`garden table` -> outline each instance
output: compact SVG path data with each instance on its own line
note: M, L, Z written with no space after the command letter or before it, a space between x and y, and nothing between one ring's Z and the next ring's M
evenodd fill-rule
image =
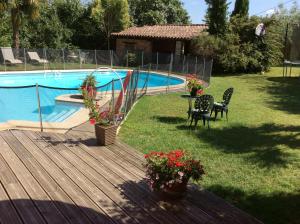
M184 94L180 96L183 98L188 99L188 112L187 110L188 116L188 121L190 118L193 107L193 101L199 97L200 96L192 96L189 94Z

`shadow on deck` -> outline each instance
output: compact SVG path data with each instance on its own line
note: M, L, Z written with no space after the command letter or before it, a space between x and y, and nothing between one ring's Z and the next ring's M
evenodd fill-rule
M245 213L205 190L199 188L193 185L189 186L187 197L180 201L162 201L159 196L151 192L144 181L143 155L121 142L117 142L113 145L106 147L95 146L92 135L94 130L71 131L65 135L60 134L13 130L0 132L0 223L145 223L241 223L260 223L258 220Z

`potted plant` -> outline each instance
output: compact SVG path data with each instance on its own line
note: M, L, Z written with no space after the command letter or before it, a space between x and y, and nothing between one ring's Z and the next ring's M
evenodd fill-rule
M152 190L158 192L163 196L175 198L182 197L185 193L187 189L187 184L190 178L194 179L196 181L200 180L204 172L203 167L199 160L195 160L191 158L191 156L182 150L175 150L168 153L158 152L151 152L145 155L146 163L145 162L146 172L146 180Z
M196 76L197 75L190 74L192 75L188 75L186 79L187 79L187 86L190 93L191 97L197 97L195 96L200 95L204 94L203 81L198 79Z
M97 90L96 86L97 84L96 77L92 74L88 74L90 75L87 75L83 82L81 86L81 90L85 90L87 91L89 96L95 99L97 94Z
M89 120L92 125L95 125L95 132L98 145L104 146L112 144L115 142L116 134L117 130L117 126L115 123L114 114L110 109L102 111L97 101L95 101L93 97L91 97L87 89L83 89L82 92L83 94L85 107L89 109Z

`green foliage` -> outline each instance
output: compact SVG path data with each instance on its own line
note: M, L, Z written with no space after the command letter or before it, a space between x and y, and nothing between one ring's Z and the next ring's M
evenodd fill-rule
M34 21L30 21L26 24L22 30L21 35L22 39L21 43L23 47L32 48L45 48L45 47L57 49L68 48L72 46L71 39L72 34L72 30L68 28L63 24L58 15L56 5L40 4L40 14L39 18Z
M96 88L97 84L96 77L94 76L96 75L91 74L87 75L82 84L83 87L89 87Z
M288 78L282 78L282 68L277 67L264 75L249 74L237 76L213 77L209 88L205 90L207 94L213 95L216 101L220 101L225 90L230 86L234 87L235 91L229 106L229 122L224 118L211 123L210 131L200 123L196 130L191 130L187 122L187 115L188 101L181 97L182 93L171 94L164 94L143 97L129 114L120 131L119 136L122 140L144 153L147 153L154 150L168 152L172 149L183 149L192 154L194 159L200 159L206 173L201 182L201 187L216 194L267 224L278 224L297 223L300 218L299 208L300 202L299 182L300 178L299 166L300 154L300 121L299 117L300 111L300 77ZM300 69L293 69L295 77L299 75Z
M13 44L12 44L14 48L19 48L20 43L19 34L21 26L24 21L24 19L31 20L36 19L39 15L39 0L30 0L32 1L24 0L14 0L10 1L1 1L0 8L0 12L10 12L12 29L13 33L12 34Z
M187 11L183 7L183 3L179 0L129 0L130 12L131 18L134 25L139 26L149 25L166 24L189 24L189 17Z
M227 20L227 15L228 5L227 0L205 0L206 4L207 2L208 7L206 15L206 22L208 25L208 32L213 35L217 35L219 36L224 34L226 30Z
M127 0L94 0L91 5L91 15L95 22L99 24L100 25L100 29L104 32L107 38L108 44L108 49L110 49L110 39L111 33L116 31L120 31L129 27L130 23L129 8Z
M0 27L0 46L11 46L11 41L12 31L9 25L10 23L10 19L8 14L6 13L0 13L0 22L1 20Z
M282 60L282 51L283 46L281 36L276 31L276 21L272 18L266 18L262 19L257 17L251 17L251 18L236 16L238 17L232 17L227 26L228 26L227 30L222 37L218 36L201 36L196 40L194 42L194 53L214 58L214 72L230 73L245 72L261 72L269 70L270 66L279 64ZM257 37L255 34L255 27L262 22L267 26L267 34L263 37Z
M231 15L232 16L239 16L243 17L248 16L249 8L249 0L236 0L235 2L235 6L233 11Z
M199 181L204 174L204 170L199 160L193 160L192 156L182 150L174 150L168 153L158 152L152 152L145 155L146 161L145 168L146 166L146 179L151 189L156 190L162 190L175 188L182 184L186 184L189 180L191 178L196 181Z

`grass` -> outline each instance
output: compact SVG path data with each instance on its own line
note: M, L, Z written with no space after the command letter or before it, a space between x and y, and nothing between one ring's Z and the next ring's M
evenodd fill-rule
M210 88L205 91L219 101L225 89L231 86L236 88L230 105L229 122L224 119L219 119L211 124L211 131L200 125L196 131L190 130L186 122L187 100L180 97L180 93L152 96L147 96L141 99L128 117L127 121L123 124L120 135L122 140L145 153L153 150L164 151L180 148L190 152L204 164L206 175L200 184L205 188L220 196L266 223L274 224L293 223L300 223L300 134L300 78L281 78L282 68L273 68L269 73L262 75L255 75L251 74L238 76L216 77L212 78ZM300 74L300 69L293 72Z

